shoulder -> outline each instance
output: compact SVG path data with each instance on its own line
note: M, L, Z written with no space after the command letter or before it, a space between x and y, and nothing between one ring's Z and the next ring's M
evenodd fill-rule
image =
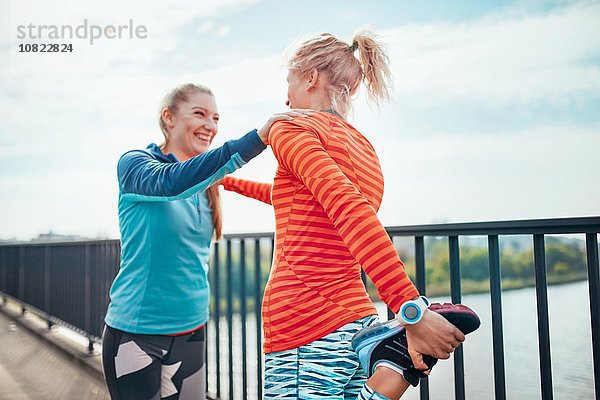
M120 157L117 163L117 175L120 177L127 175L131 172L149 163L155 162L157 160L156 158L149 149L141 150L143 149L134 149L126 152Z
M137 160L157 160L166 162L171 161L168 157L173 155L164 155L161 150L159 146L154 143L150 143L145 149L136 149L130 150L124 153L119 159L118 164L125 163Z
M130 150L121 155L118 161L119 166L132 162L136 160L145 159L155 159L150 152L146 150L134 149L135 150Z
M270 133L269 141L275 140L291 135L303 134L301 133L312 135L321 138L328 136L331 129L331 122L327 113L321 112L315 112L305 117L298 117L288 121L278 121L273 124Z

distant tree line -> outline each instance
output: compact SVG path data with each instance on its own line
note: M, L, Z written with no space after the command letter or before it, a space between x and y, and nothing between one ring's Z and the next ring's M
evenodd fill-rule
M566 240L554 237L547 237L545 247L545 255L548 283L553 284L587 279L586 251L582 240ZM503 289L519 288L534 285L535 278L533 249L532 245L525 245L521 242L514 242L500 245L500 265ZM487 247L480 246L460 245L460 260L459 260L463 293L483 292L489 290L489 259ZM450 292L450 277L448 243L447 238L426 240L426 279L427 293L433 295L444 295ZM410 276L414 279L414 256L405 252L400 251Z

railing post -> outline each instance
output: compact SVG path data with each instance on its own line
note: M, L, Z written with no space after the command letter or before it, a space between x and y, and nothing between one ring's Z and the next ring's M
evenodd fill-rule
M262 335L261 304L262 293L261 264L261 254L260 239L256 238L255 241L255 277L254 302L256 326L256 338L257 344L256 349L257 353L257 398L261 400L263 396L262 379L262 370L263 366L262 355L262 350L261 341Z
M227 238L226 249L226 273L227 295L227 313L228 335L228 371L229 375L228 380L229 399L233 399L234 379L233 380L234 374L233 369L234 365L233 360L233 299L232 276L232 240Z
M50 305L51 277L51 270L50 266L51 258L51 248L49 245L45 245L44 248L44 311L52 316ZM48 318L47 322L48 330L52 328L53 323Z
M543 234L533 234L534 244L534 258L536 291L538 322L538 338L540 362L541 387L542 399L549 400L553 399L552 385L550 335L549 327L547 288L547 275L545 257L545 243Z
M4 248L0 248L0 291L4 293L6 292L6 263L7 265L6 258L6 253ZM2 301L6 302L6 298L4 296Z
M459 239L458 236L449 236L449 263L451 283L451 300L453 304L461 303L460 261ZM459 345L454 352L454 370L455 392L455 399L460 400L465 400L464 367L463 346Z
M488 235L488 250L490 274L490 288L492 321L493 346L494 364L494 376L495 400L506 400L504 351L503 344L502 302L501 296L502 292L501 283L500 256L498 235Z
M7 292L6 283L8 269L7 266L6 253L5 248L0 248L0 290L3 294ZM2 306L5 306L7 302L7 298L4 296L2 296Z
M421 295L426 296L426 278L425 259L425 255L424 236L416 236L415 239L415 284L417 288Z
M18 256L19 257L18 262L18 294L19 300L21 304L21 312L23 316L26 311L24 300L25 296L24 297L26 281L25 283L25 271L24 260L25 256L24 255L25 249L22 245L19 249Z
M84 246L84 329L87 333L91 331L91 256L90 243L86 242ZM93 344L90 338L90 342L88 348L89 351L93 351Z
M221 395L221 379L220 356L220 317L221 319L220 308L221 299L220 292L220 247L219 242L216 242L214 246L214 261L213 265L214 273L214 283L215 309L215 314L214 318L215 322L215 335L216 379L216 393L218 399Z
M425 257L424 236L415 236L415 284L420 294L426 297L426 280ZM420 380L419 386L420 396L420 400L429 400L429 388L428 379L427 377Z
M593 362L594 379L596 398L600 400L600 270L598 252L598 246L597 233L586 233L586 244L588 275L589 294L591 319Z
M247 317L246 313L247 309L246 304L246 254L245 239L241 239L240 246L240 310L242 337L242 358L241 356L242 364L242 399L247 400L248 373L247 368L247 345L246 340L247 332L246 327ZM233 399L233 396L229 397Z

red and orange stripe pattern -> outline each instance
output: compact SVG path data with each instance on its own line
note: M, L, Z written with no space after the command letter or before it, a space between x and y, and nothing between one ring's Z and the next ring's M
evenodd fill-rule
M286 350L304 345L322 337L350 322L377 313L360 278L361 267L375 284L382 300L396 313L405 300L418 296L418 292L406 274L404 267L388 235L376 215L381 203L384 186L382 171L374 149L368 140L343 119L329 113L319 112L305 118L279 122L273 126L269 140L279 164L270 195L271 185L226 178L224 187L274 205L276 220L276 245L273 264L263 301L264 349L266 353Z

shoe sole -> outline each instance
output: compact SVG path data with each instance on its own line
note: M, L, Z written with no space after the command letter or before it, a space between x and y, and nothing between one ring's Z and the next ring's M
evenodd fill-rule
M351 346L356 353L358 353L365 347L375 342L379 342L387 338L403 331L404 327L399 322L395 321L396 325L392 325L387 321L382 323L369 327L363 329L356 334L354 336L351 341Z
M444 317L464 334L466 335L478 329L481 323L479 318L475 312L467 306L460 304L454 304L446 303L442 304L438 303L432 303L429 310L436 312Z

